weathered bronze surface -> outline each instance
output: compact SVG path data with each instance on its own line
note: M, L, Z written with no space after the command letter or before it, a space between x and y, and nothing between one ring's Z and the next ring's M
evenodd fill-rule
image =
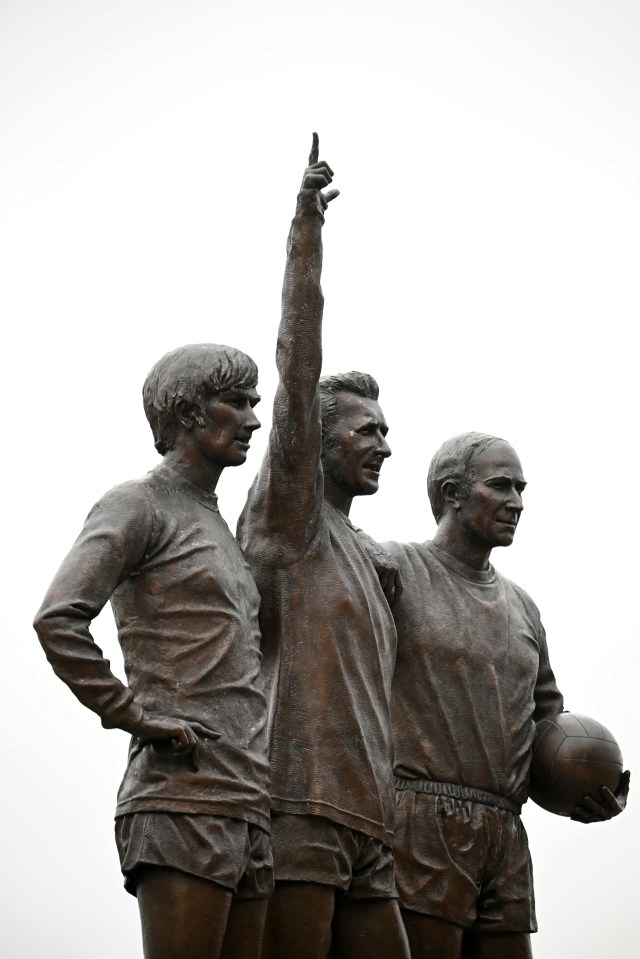
M146 476L112 489L93 507L78 538L53 581L34 623L50 664L85 706L97 713L106 728L120 728L132 735L128 766L117 798L116 837L127 888L139 898L145 957L259 957L266 904L272 885L269 825L266 704L261 685L258 619L259 598L245 559L218 510L215 488L224 468L244 464L253 431L261 425L255 415L257 368L248 356L231 348L204 344L180 348L162 358L149 373L143 391L145 409L163 462ZM110 599L116 618L128 685L117 680L90 634L90 624Z
M349 520L353 498L377 492L381 467L391 452L375 379L360 371L322 378L322 232L328 204L338 195L315 134L288 240L277 354L278 384L267 451L239 522L237 543L219 514L215 489L224 468L243 465L257 421L257 370L251 358L229 347L204 344L179 348L161 359L144 381L144 405L163 462L145 477L117 486L97 502L48 591L34 625L53 670L107 728L121 728L133 737L116 810L116 836L126 888L138 898L146 959L452 959L524 959L531 956L530 933L536 930L531 861L519 810L527 798L535 723L556 716L563 710L537 608L528 595L489 564L493 548L514 542L526 483L516 451L501 438L470 432L447 441L431 460L428 494L438 526L433 542L379 545ZM626 808L629 773L577 803L571 818L587 823L608 820ZM90 623L111 601L125 661L127 686L115 677L90 632Z
M520 959L531 955L529 933L536 930L532 872L527 839L518 813L526 800L536 721L561 713L564 703L550 666L544 631L536 605L522 589L499 574L489 562L493 548L512 544L523 507L524 475L517 454L505 440L479 433L466 433L446 441L432 459L428 480L429 499L438 527L432 543L383 544L398 564L404 588L393 604L398 633L398 651L392 691L392 709L397 790L395 850L397 890L414 958L456 959L462 956ZM627 800L628 774L623 775L615 795L604 786L599 803L587 796L574 810L574 818L586 822L605 820L621 812Z
M321 192L332 182L333 170L319 158L316 134L289 236L277 354L279 378L268 450L239 524L238 537L252 567L262 599L260 619L263 643L265 685L270 706L270 750L273 848L276 888L269 907L266 954L270 957L325 957L331 941L342 956L407 957L408 949L395 896L392 861L393 807L389 697L395 650L395 629L387 601L369 554L369 545L348 519L353 497L377 492L380 468L390 453L385 437L387 430L374 378L358 372L321 379L323 298L320 284L324 212L338 191Z

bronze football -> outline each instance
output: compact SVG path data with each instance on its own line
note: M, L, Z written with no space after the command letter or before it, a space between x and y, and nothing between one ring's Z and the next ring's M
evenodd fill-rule
M590 796L597 802L602 800L600 786L607 786L614 794L618 786L623 768L621 751L615 738L605 726L590 717L573 713L563 713L538 722L531 766L529 795L532 800L545 809L558 815L571 816L577 804L582 803L585 796Z

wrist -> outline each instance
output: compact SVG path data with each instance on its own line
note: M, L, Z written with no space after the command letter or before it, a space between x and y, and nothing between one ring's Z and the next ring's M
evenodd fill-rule
M147 716L147 712L133 699L127 706L125 710L120 711L117 716L102 717L102 724L104 728L119 728L131 735L140 735L144 726Z
M296 216L317 216L320 220L324 224L324 216L319 204L317 189L302 189L297 196L296 211Z

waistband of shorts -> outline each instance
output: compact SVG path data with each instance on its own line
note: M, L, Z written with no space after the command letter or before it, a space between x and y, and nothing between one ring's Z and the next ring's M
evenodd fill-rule
M463 800L468 800L508 811L516 815L520 815L522 806L508 799L484 790L467 787L452 783L434 781L423 779L406 779L394 776L395 788L401 791L411 791Z

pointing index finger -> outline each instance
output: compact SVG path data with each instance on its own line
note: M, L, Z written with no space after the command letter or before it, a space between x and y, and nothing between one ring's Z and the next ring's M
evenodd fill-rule
M319 152L319 137L316 131L312 135L312 146L311 151L309 157L309 166L313 165L313 164L318 162Z

